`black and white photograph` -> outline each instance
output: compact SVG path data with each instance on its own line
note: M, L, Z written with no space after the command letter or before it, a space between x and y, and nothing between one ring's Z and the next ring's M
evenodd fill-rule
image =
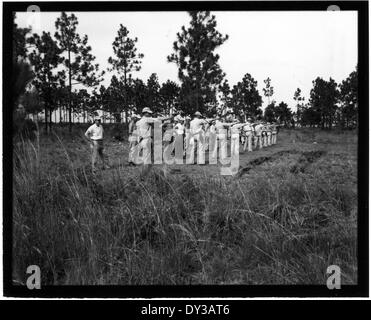
M360 1L351 4L324 2L316 9L279 3L273 9L261 2L249 5L244 2L228 7L227 2L195 4L179 2L141 5L95 3L90 10L86 2L77 6L49 2L4 4L3 29L7 28L7 48L3 45L3 150L10 151L3 163L4 176L8 175L9 204L4 194L4 269L4 285L12 292L37 296L48 288L63 296L63 288L94 288L94 296L100 297L100 290L132 288L134 297L172 297L172 290L185 289L176 296L214 296L212 288L217 296L299 296L283 288L318 288L321 296L348 295L368 295L368 233L368 35L368 25L361 25L368 17L368 3Z

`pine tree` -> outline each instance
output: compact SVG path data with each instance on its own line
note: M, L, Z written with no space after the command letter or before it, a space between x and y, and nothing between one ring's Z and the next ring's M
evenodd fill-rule
M29 28L19 28L17 24L14 22L13 24L13 59L16 60L19 58L25 59L27 56L27 42L26 35L30 33L31 29ZM16 18L16 15L14 11L13 16L13 22Z
M263 88L264 96L266 96L268 99L268 106L271 102L270 99L273 95L274 93L274 89L271 85L271 80L269 77L265 80L263 80L265 84L265 88Z
M123 84L114 74L111 79L110 85L106 88L103 86L100 87L100 97L101 107L103 111L107 112L115 117L115 122L119 123L121 120L121 113L123 101L125 100L124 96L125 92L123 86Z
M63 71L55 71L59 64L63 62L63 58L60 55L62 51L58 46L55 40L51 37L50 33L43 32L41 36L35 34L27 40L32 47L29 55L29 59L34 69L35 75L33 82L33 84L39 93L40 97L44 101L45 124L45 130L48 131L48 120L49 122L49 130L51 125L51 114L56 106L55 99L56 94L55 93L60 82L63 82L65 75Z
M132 110L138 113L142 110L145 105L146 107L147 99L147 88L145 83L140 79L133 79L131 83L130 90L130 103L132 107Z
M151 108L154 112L159 112L163 110L161 110L160 95L160 85L158 81L158 78L156 73L152 73L148 79L147 84L146 105Z
M348 79L343 80L339 87L340 89L340 98L341 104L340 108L341 116L341 124L343 128L347 128L352 127L357 125L358 119L358 67L356 70L351 73L347 78Z
M301 123L302 121L303 107L305 98L301 96L301 89L299 88L297 88L294 94L294 97L293 97L296 103L296 115L297 121Z
M337 107L337 102L339 93L338 91L336 82L331 78L327 81L321 78L317 77L313 82L313 88L310 93L310 101L311 107L316 114L317 114L316 121L322 128L327 128L331 129L333 124L335 114Z
M223 114L229 110L231 106L231 91L230 86L228 80L224 80L223 84L220 87L220 96L221 106L222 107L218 108L217 113L222 114Z
M128 29L120 23L120 27L116 36L112 44L115 57L109 57L108 62L113 66L107 70L112 71L116 71L120 77L120 79L123 83L123 90L125 91L124 95L125 99L122 104L121 108L125 110L126 116L128 111L128 107L130 103L129 98L129 94L132 75L133 71L140 71L141 67L141 60L145 56L141 53L137 52L136 44L139 40L136 38L130 38Z
M27 44L26 35L32 30L28 28L19 28L17 24L14 22L17 14L13 13L13 35L12 33L13 41L13 51L12 49L13 57L13 67L12 76L13 104L13 109L17 109L19 101L24 93L26 92L26 86L30 83L34 76L30 64L24 60L27 56Z
M262 104L262 99L257 88L257 81L248 73L243 77L242 81L233 86L232 92L232 99L231 104L235 114L243 117L246 115L251 117L255 117L261 115L262 111L260 108Z
M265 121L270 122L275 122L276 120L276 110L275 101L273 101L265 108L264 113L264 117Z
M68 15L64 12L62 12L61 17L57 18L55 25L57 30L55 36L62 51L66 56L63 61L63 63L67 71L69 94L69 104L68 108L69 116L69 130L72 131L72 109L71 100L72 86L76 84L81 84L85 86L97 86L101 80L101 76L103 76L104 70L101 74L97 74L98 70L98 64L93 64L95 58L91 53L92 48L88 44L88 38L86 34L82 39L76 30L78 23L78 19L74 14Z
M182 85L180 94L181 96L181 107L185 113L192 114L196 111L208 114L216 113L216 101L217 91L225 75L218 64L219 59L219 55L214 53L215 49L222 45L228 38L216 30L216 20L214 15L211 15L209 11L191 11L189 13L191 18L190 25L187 29L183 26L181 32L177 33L177 40L173 45L174 53L168 56L168 61L176 64L178 68L178 76Z
M281 123L284 123L285 127L289 127L292 120L292 113L287 104L283 102L282 102L276 107L275 108L275 114Z
M159 92L161 104L161 108L163 112L164 111L168 114L172 114L176 111L179 106L178 100L179 96L179 91L180 89L178 85L174 82L170 80L167 80L167 82L163 83L161 87Z

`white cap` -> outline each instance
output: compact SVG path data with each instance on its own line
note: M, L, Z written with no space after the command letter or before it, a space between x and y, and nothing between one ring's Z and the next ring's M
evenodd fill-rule
M198 111L197 112L196 111L194 115L196 116L198 116L202 117L202 114Z

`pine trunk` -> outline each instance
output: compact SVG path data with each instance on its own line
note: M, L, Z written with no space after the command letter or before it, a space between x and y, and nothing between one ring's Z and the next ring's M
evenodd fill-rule
M49 132L51 132L52 122L52 110L49 110Z
M71 66L69 66L69 100L68 104L69 108L69 131L71 134L72 130L72 112L71 99L72 85L72 81L71 76L72 78L72 73ZM70 50L68 50L68 59L70 65L71 63Z
M45 115L44 119L45 117L44 123L45 121L45 132L48 133L48 112L47 103L45 103Z

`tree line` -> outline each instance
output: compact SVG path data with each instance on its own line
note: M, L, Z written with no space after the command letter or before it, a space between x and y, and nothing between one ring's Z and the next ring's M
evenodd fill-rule
M263 99L257 87L257 81L247 72L239 83L231 86L219 64L219 55L214 51L228 40L229 35L222 35L217 29L216 17L207 11L191 11L189 27L183 26L176 36L172 51L167 57L167 61L177 65L180 85L170 80L160 84L156 72L145 81L135 77L135 73L141 70L141 64L145 56L137 50L138 38L130 36L128 29L121 23L112 43L113 55L108 58L109 68L101 71L89 44L87 35L81 35L77 33L78 20L75 15L62 12L55 22L56 31L53 35L45 31L38 35L28 28L21 28L16 25L14 14L13 35L13 85L14 109L19 117L19 104L24 107L23 113L36 115L43 111L45 130L50 129L52 122L52 113L59 112L59 121L67 121L71 130L74 115L82 116L84 122L101 110L111 115L116 122L126 121L132 112L139 112L144 107L150 107L156 112L190 114L199 111L207 116L231 112L242 117L262 118L270 122L277 121L288 127L293 125L312 126L331 129L335 125L344 128L353 128L357 126L358 91L357 68L345 80L338 84L331 78L327 81L319 77L315 79L307 102L298 87L294 94L295 111L291 110L286 102L277 103L274 99L274 90L270 77L264 81L263 95L268 99L268 104L263 112ZM112 75L108 87L101 84L107 71Z

